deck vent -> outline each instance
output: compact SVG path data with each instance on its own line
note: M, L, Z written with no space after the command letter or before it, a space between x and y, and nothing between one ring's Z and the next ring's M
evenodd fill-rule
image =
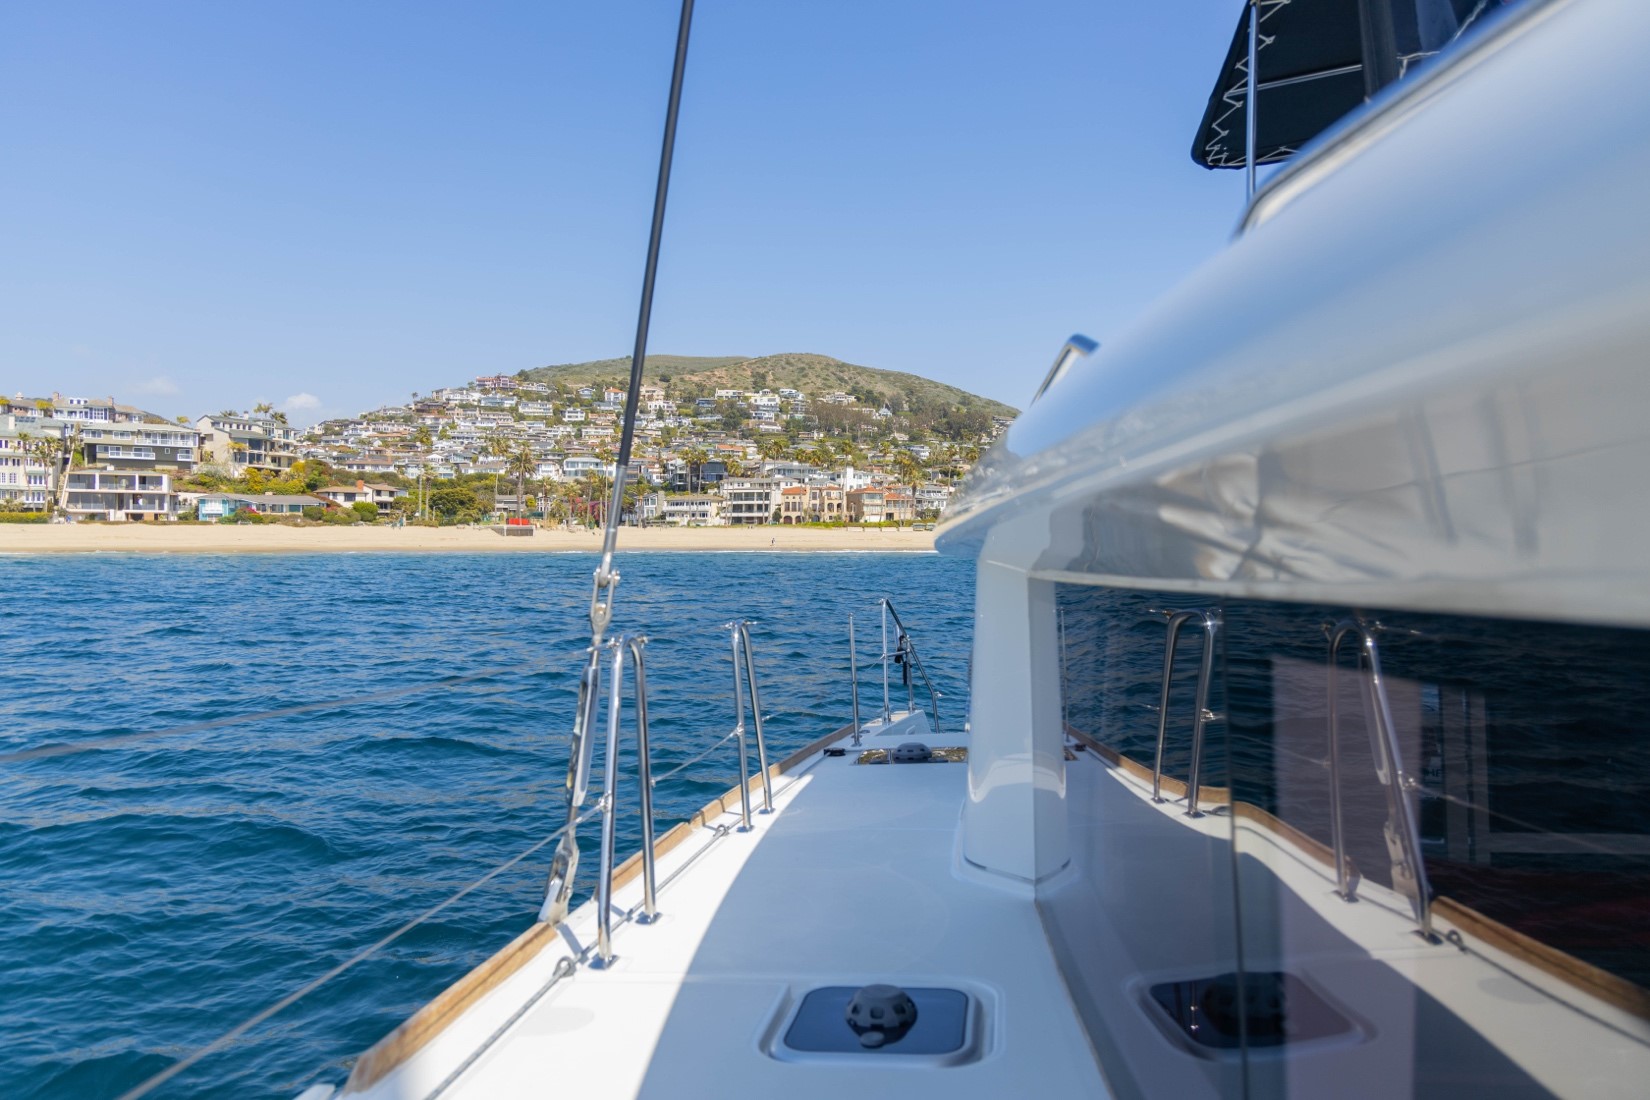
M904 742L894 749L890 755L890 762L895 763L926 763L932 759L932 751L926 744L919 741Z
M885 984L872 984L860 988L851 999L845 1013L849 1026L858 1036L862 1047L876 1048L903 1038L916 1021L917 1011L912 998L899 987Z
M832 986L813 989L804 995L776 1034L770 1053L785 1061L867 1061L877 1063L893 1058L905 1063L943 1066L975 1061L980 1055L981 1045L977 1003L968 993L954 988L904 987L878 983L862 987Z

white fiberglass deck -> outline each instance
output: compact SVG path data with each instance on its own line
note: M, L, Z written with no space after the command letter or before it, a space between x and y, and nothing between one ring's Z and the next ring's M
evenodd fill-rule
M1102 1096L1107 1092L1051 954L1029 891L982 880L957 859L955 834L968 771L965 764L859 765L852 747L843 757L810 757L775 782L775 813L754 815L752 833L737 832L738 811L724 813L659 859L659 922L616 926L612 967L580 966L550 985L559 961L576 952L594 958L594 910L587 903L568 921L573 939L552 944L361 1095L377 1098L484 1097L678 1097L734 1092L786 1098L911 1098L914 1088L960 1098L1016 1096L1032 1085L1052 1096ZM964 988L983 1005L984 1055L968 1065L924 1069L920 1082L898 1055L879 1055L871 1065L777 1061L766 1051L788 1006L813 987L875 982ZM616 893L620 909L639 908L640 884L636 880ZM896 728L864 745L891 747L914 733ZM931 747L966 745L965 734L925 735Z

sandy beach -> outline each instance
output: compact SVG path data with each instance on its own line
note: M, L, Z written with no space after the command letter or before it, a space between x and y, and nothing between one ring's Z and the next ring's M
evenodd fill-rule
M0 553L78 553L101 552L170 553L439 552L542 552L597 551L600 534L537 528L532 536L505 536L490 528L363 527L189 524L80 524L0 524ZM885 529L761 527L621 529L619 540L620 551L932 551L935 532Z

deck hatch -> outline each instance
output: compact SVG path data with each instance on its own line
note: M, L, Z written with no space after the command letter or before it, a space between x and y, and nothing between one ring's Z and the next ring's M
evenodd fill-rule
M1218 1050L1236 1050L1243 1044L1245 1024L1250 1048L1275 1047L1299 1042L1325 1039L1356 1032L1355 1024L1300 979L1288 973L1272 971L1239 975L1231 972L1211 977L1160 983L1150 987L1151 1003L1168 1017L1169 1025L1180 1035L1197 1045Z
M876 1047L867 1047L847 1021L847 1010L859 986L817 987L804 995L787 1021L772 1051L775 1057L789 1061L836 1060L840 1059L916 1061L937 1065L949 1065L976 1060L980 1053L974 1001L964 990L934 987L906 987L904 991L916 1005L916 1018L901 1036Z

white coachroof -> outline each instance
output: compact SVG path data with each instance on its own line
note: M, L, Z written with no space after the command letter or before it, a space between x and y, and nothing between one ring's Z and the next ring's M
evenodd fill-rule
M1298 167L1263 219L1127 330L1110 337L1028 409L981 464L939 547L955 554L989 553L1040 575L1106 575L1188 592L1650 626L1650 416L1650 372L1643 368L1650 332L1650 222L1641 211L1650 132L1650 69L1612 54L1650 36L1650 10L1624 3L1553 5L1539 32L1519 36L1470 68L1473 87L1427 98L1412 112L1401 97L1338 148ZM1536 88L1528 73L1566 73L1565 80Z

